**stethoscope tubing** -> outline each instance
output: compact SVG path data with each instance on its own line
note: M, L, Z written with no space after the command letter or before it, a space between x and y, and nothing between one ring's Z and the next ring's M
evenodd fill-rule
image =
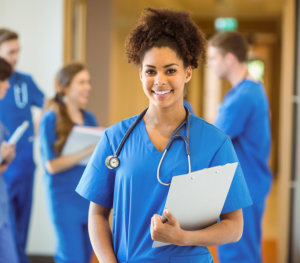
M157 169L157 179L159 183L165 186L169 186L170 184L171 183L166 183L161 180L160 177L160 169L164 159L167 152L171 146L174 140L178 139L182 139L184 141L185 145L188 162L188 169L190 174L191 172L190 147L189 142L190 133L190 129L189 120L190 114L187 108L185 106L186 113L186 117L173 132L165 148ZM114 169L118 167L120 163L120 161L118 157L126 141L130 135L133 130L142 119L147 111L148 109L147 107L137 118L130 127L122 139L114 155L108 156L105 161L106 166L110 169ZM186 125L186 128L187 132L186 136L177 133L184 127L182 126Z

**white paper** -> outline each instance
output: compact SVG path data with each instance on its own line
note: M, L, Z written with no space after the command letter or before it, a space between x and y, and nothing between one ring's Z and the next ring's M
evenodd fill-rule
M29 125L29 121L25 120L27 121L25 121L19 126L17 128L9 139L8 142L8 144L16 144L18 141L22 136L27 129Z
M78 126L77 126L74 126L64 146L62 151L62 155L67 155L76 153L94 144L97 144L105 128L101 127ZM88 162L91 156L87 156L87 157L80 161L79 164L82 165L87 165Z

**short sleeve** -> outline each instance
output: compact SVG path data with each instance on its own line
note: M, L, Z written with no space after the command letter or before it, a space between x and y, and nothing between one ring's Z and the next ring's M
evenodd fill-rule
M40 108L42 108L44 104L44 94L42 92L38 87L31 77L29 75L28 80L29 90L31 98L31 104Z
M112 155L112 151L108 139L106 131L105 131L98 144L86 168L76 189L79 194L90 201L91 201L108 208L112 208L113 205L114 187L115 174L113 170L108 169L105 164L105 160L108 156Z
M55 113L50 111L47 111L43 116L40 123L39 128L40 147L43 160L43 162L46 162L53 159L57 157L54 150L54 144L56 140L55 128L56 118Z
M85 125L92 126L98 126L98 123L93 113L90 112L85 110L84 112L85 118Z
M252 201L240 164L238 164L236 171L234 176L227 196L221 213L222 214L237 210L241 208L246 207L252 205ZM232 144L228 137L215 155L212 161L211 166L222 165L226 165L224 164L230 163L239 162Z
M241 134L245 128L245 124L250 116L253 105L251 102L250 94L240 92L237 94L232 95L234 96L230 96L226 97L220 106L215 124L217 127L232 138L234 138Z

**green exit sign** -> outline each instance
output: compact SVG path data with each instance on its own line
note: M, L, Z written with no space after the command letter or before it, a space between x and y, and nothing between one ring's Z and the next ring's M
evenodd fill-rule
M220 17L222 18L217 18L214 23L215 25L215 29L220 32L233 31L235 31L237 29L238 25L238 23L236 19L235 18L227 17Z

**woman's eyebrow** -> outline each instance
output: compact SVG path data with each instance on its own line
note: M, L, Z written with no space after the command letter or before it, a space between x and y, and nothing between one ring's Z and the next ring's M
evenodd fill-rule
M175 66L173 65L178 66L179 66L179 65L175 63L172 63L168 64L162 67L165 68L170 67L171 66ZM155 66L151 65L145 65L145 67L156 68Z
M175 63L170 63L172 64L168 64L163 67L166 68L171 66L175 66L173 65L178 66L179 66L179 65Z

